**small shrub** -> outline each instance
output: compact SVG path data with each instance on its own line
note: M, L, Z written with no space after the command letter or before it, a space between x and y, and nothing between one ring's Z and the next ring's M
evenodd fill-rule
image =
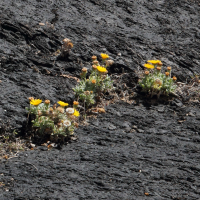
M72 108L67 108L65 111L65 107L69 104L61 101L58 101L59 106L57 108L57 104L54 104L52 108L50 105L50 100L45 100L43 104L41 99L35 99L32 97L29 98L30 102L30 108L26 108L29 112L30 117L31 115L32 121L32 126L36 129L36 133L44 135L45 134L49 134L53 136L57 136L66 137L72 135L73 135L75 127L77 123L77 117L79 116L79 112L76 110L77 106L77 104Z
M96 56L92 56L93 63L92 68L91 74L89 75L88 79L86 78L87 72L87 68L83 67L81 75L80 73L81 79L81 80L77 86L72 90L74 90L77 97L81 100L88 106L95 103L97 98L99 98L102 92L106 92L108 89L112 89L113 85L113 82L107 73L108 73L107 68L114 63L112 60L106 60L110 57L106 54L101 54L102 60L101 66Z
M176 87L177 86L173 83L178 79L175 77L171 78L171 67L167 67L167 71L163 74L161 71L162 67L162 62L158 60L148 60L148 63L143 66L146 67L147 70L145 70L144 75L142 79L139 83L142 88L142 90L151 94L151 97L155 95L159 98L161 94L165 95L169 95L171 93L175 91Z

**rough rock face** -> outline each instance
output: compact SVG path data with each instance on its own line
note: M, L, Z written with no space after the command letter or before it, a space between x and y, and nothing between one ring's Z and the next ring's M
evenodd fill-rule
M101 0L58 0L45 1L39 0L23 0L13 1L1 0L0 5L0 65L0 131L19 129L23 130L27 119L27 114L24 108L29 105L27 97L31 96L44 99L49 99L53 102L61 100L71 103L75 97L72 90L76 83L75 79L64 76L79 77L82 66L90 68L91 56L107 52L115 62L109 72L121 74L123 72L130 74L124 82L132 82L131 77L137 76L136 72L143 69L142 65L149 59L161 59L165 66L171 65L173 75L177 76L178 81L186 82L190 77L200 73L200 27L199 23L200 13L199 1L185 0L174 1L114 0L107 1ZM0 181L6 185L1 188L0 199L148 199L198 199L200 195L199 184L199 174L200 132L199 127L200 113L199 104L188 106L176 98L169 104L165 102L152 105L145 103L142 99L133 104L120 103L106 107L107 112L90 121L90 126L77 128L78 141L65 146L60 150L46 151L45 147L38 147L36 151L23 152L16 158L1 162L1 170ZM57 50L61 49L62 40L67 37L74 43L74 47L71 51L69 57L62 59L57 56Z
M147 59L156 58L162 60L164 64L169 65L173 67L173 73L178 76L178 81L185 81L189 76L200 72L199 63L200 53L199 13L200 9L198 4L185 1L180 1L176 2L172 1L123 1L119 0L106 2L102 0L98 1L41 1L32 0L26 1L10 1L2 0L0 4L1 11L0 20L0 33L1 45L0 49L1 67L0 73L1 87L0 115L2 127L4 123L13 128L21 128L22 124L27 118L23 107L28 106L27 97L32 96L40 98L47 98L55 102L59 99L66 100L72 100L71 88L76 83L59 75L69 73L78 74L82 66L90 67L90 62L92 54L99 55L102 51L107 53L117 62L114 66L115 72L119 71L123 67L127 72L140 69ZM74 47L69 58L65 61L56 60L55 52L61 47L61 42L65 37L70 38L74 44ZM40 27L39 23L46 23ZM117 56L120 52L122 56Z

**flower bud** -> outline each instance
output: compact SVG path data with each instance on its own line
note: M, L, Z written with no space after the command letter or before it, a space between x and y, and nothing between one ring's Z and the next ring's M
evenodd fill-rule
M79 103L78 101L74 101L73 104L74 105L76 106L80 104Z
M159 67L155 68L159 71L161 70L161 67Z
M29 100L30 101L34 100L34 97L30 97L28 98Z
M92 68L96 70L97 68L97 66L96 65L92 65Z
M70 49L73 47L73 44L70 39L66 38L63 40L63 45L64 49L68 50L67 49L69 50Z
M96 84L96 80L94 79L90 82L92 82L92 84Z
M145 75L149 75L149 71L145 71L145 73L144 71Z
M113 60L107 60L106 63L107 66L109 66L115 63L114 62Z
M60 128L62 125L62 123L57 123L57 127Z
M173 77L173 81L176 81L177 79L174 75Z
M84 94L86 95L90 95L90 91L85 91Z
M72 41L71 40L67 38L65 38L64 40L63 38L63 43L67 43Z
M161 67L163 64L161 61L156 64Z
M85 68L82 68L82 72L85 73L87 72L87 68L83 67Z
M41 116L42 114L42 113L39 109L38 111L38 116Z
M56 110L57 103L56 105L56 103L53 105L53 109Z
M69 55L70 50L73 48L73 44L70 39L66 38L63 40L63 44L61 48L61 55L60 53L61 57L65 57Z
M105 113L106 112L104 108L98 108L98 112L101 113Z
M58 106L56 110L61 113L64 113L64 108L60 106L59 107Z
M71 49L72 47L73 49L73 43L71 42L70 41L67 45L67 47Z
M76 122L74 122L75 127L78 128L79 124Z
M95 65L99 65L99 62L96 60L94 60L93 63Z
M162 81L160 79L156 79L155 82L155 84L162 85Z
M169 72L165 72L165 75L168 76L169 76Z
M50 100L45 100L45 102L44 103L48 105L49 103L50 105Z
M97 58L97 57L93 55L92 58L92 60L96 60Z
M171 67L169 65L167 68L168 71L171 71Z

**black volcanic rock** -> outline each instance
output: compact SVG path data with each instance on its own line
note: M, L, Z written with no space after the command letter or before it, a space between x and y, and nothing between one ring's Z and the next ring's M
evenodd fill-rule
M119 78L122 84L118 89L119 94L127 87L136 88L139 77L138 72L143 70L143 64L149 59L160 59L165 66L172 66L172 75L177 77L179 82L187 82L196 74L200 74L200 42L199 37L200 27L199 23L200 13L199 1L195 0L163 1L100 0L58 0L45 1L39 0L23 0L13 1L1 0L0 7L0 133L16 131L26 134L27 114L25 107L29 106L28 97L32 96L36 98L49 99L53 104L59 100L66 101L71 104L74 99L74 94L72 89L77 83L73 77L78 78L82 67L91 68L91 55L97 55L100 59L100 53L106 53L116 62L109 70L109 74L115 73ZM134 95L134 103L129 104L121 101L106 107L106 113L97 116L97 119L90 119L88 126L80 126L76 131L77 140L49 151L46 147L38 147L33 151L22 152L15 158L0 161L0 199L95 199L150 199L154 200L169 199L183 199L194 200L199 199L200 193L199 187L200 183L199 175L200 167L200 148L199 103L186 104L187 98L183 101L174 97L169 104L167 100L159 101L151 100L139 93ZM64 38L68 38L75 44L67 58L61 60L58 54ZM109 95L106 99L113 99Z

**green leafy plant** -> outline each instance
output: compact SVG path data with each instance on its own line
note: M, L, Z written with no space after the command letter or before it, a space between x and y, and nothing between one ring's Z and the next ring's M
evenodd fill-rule
M54 104L53 107L50 107L50 100L45 100L43 104L41 99L35 99L32 97L29 98L30 102L30 108L26 108L33 119L32 120L32 125L35 129L37 133L42 134L47 134L65 137L72 135L73 135L75 127L77 126L77 118L80 114L79 113L76 109L78 104L74 105L73 108L67 108L65 111L65 107L69 104L61 101L56 102L61 106L58 106L57 108L57 104Z
M88 106L95 103L98 98L100 98L102 92L105 92L113 87L113 82L108 74L107 68L114 63L112 60L106 60L110 57L106 54L101 54L102 61L101 66L96 56L92 56L93 63L92 68L91 74L89 75L88 79L86 78L87 74L87 68L83 67L81 75L80 73L81 79L81 80L77 86L72 90L74 90L77 97L81 100Z
M167 71L164 73L161 72L162 66L163 65L161 61L159 60L148 60L148 63L143 66L146 67L147 70L145 70L144 75L142 79L139 83L142 88L142 90L151 94L151 97L155 95L159 98L161 94L165 95L169 95L169 94L174 92L176 88L176 85L173 83L178 79L174 76L175 77L171 78L171 67L167 67Z

